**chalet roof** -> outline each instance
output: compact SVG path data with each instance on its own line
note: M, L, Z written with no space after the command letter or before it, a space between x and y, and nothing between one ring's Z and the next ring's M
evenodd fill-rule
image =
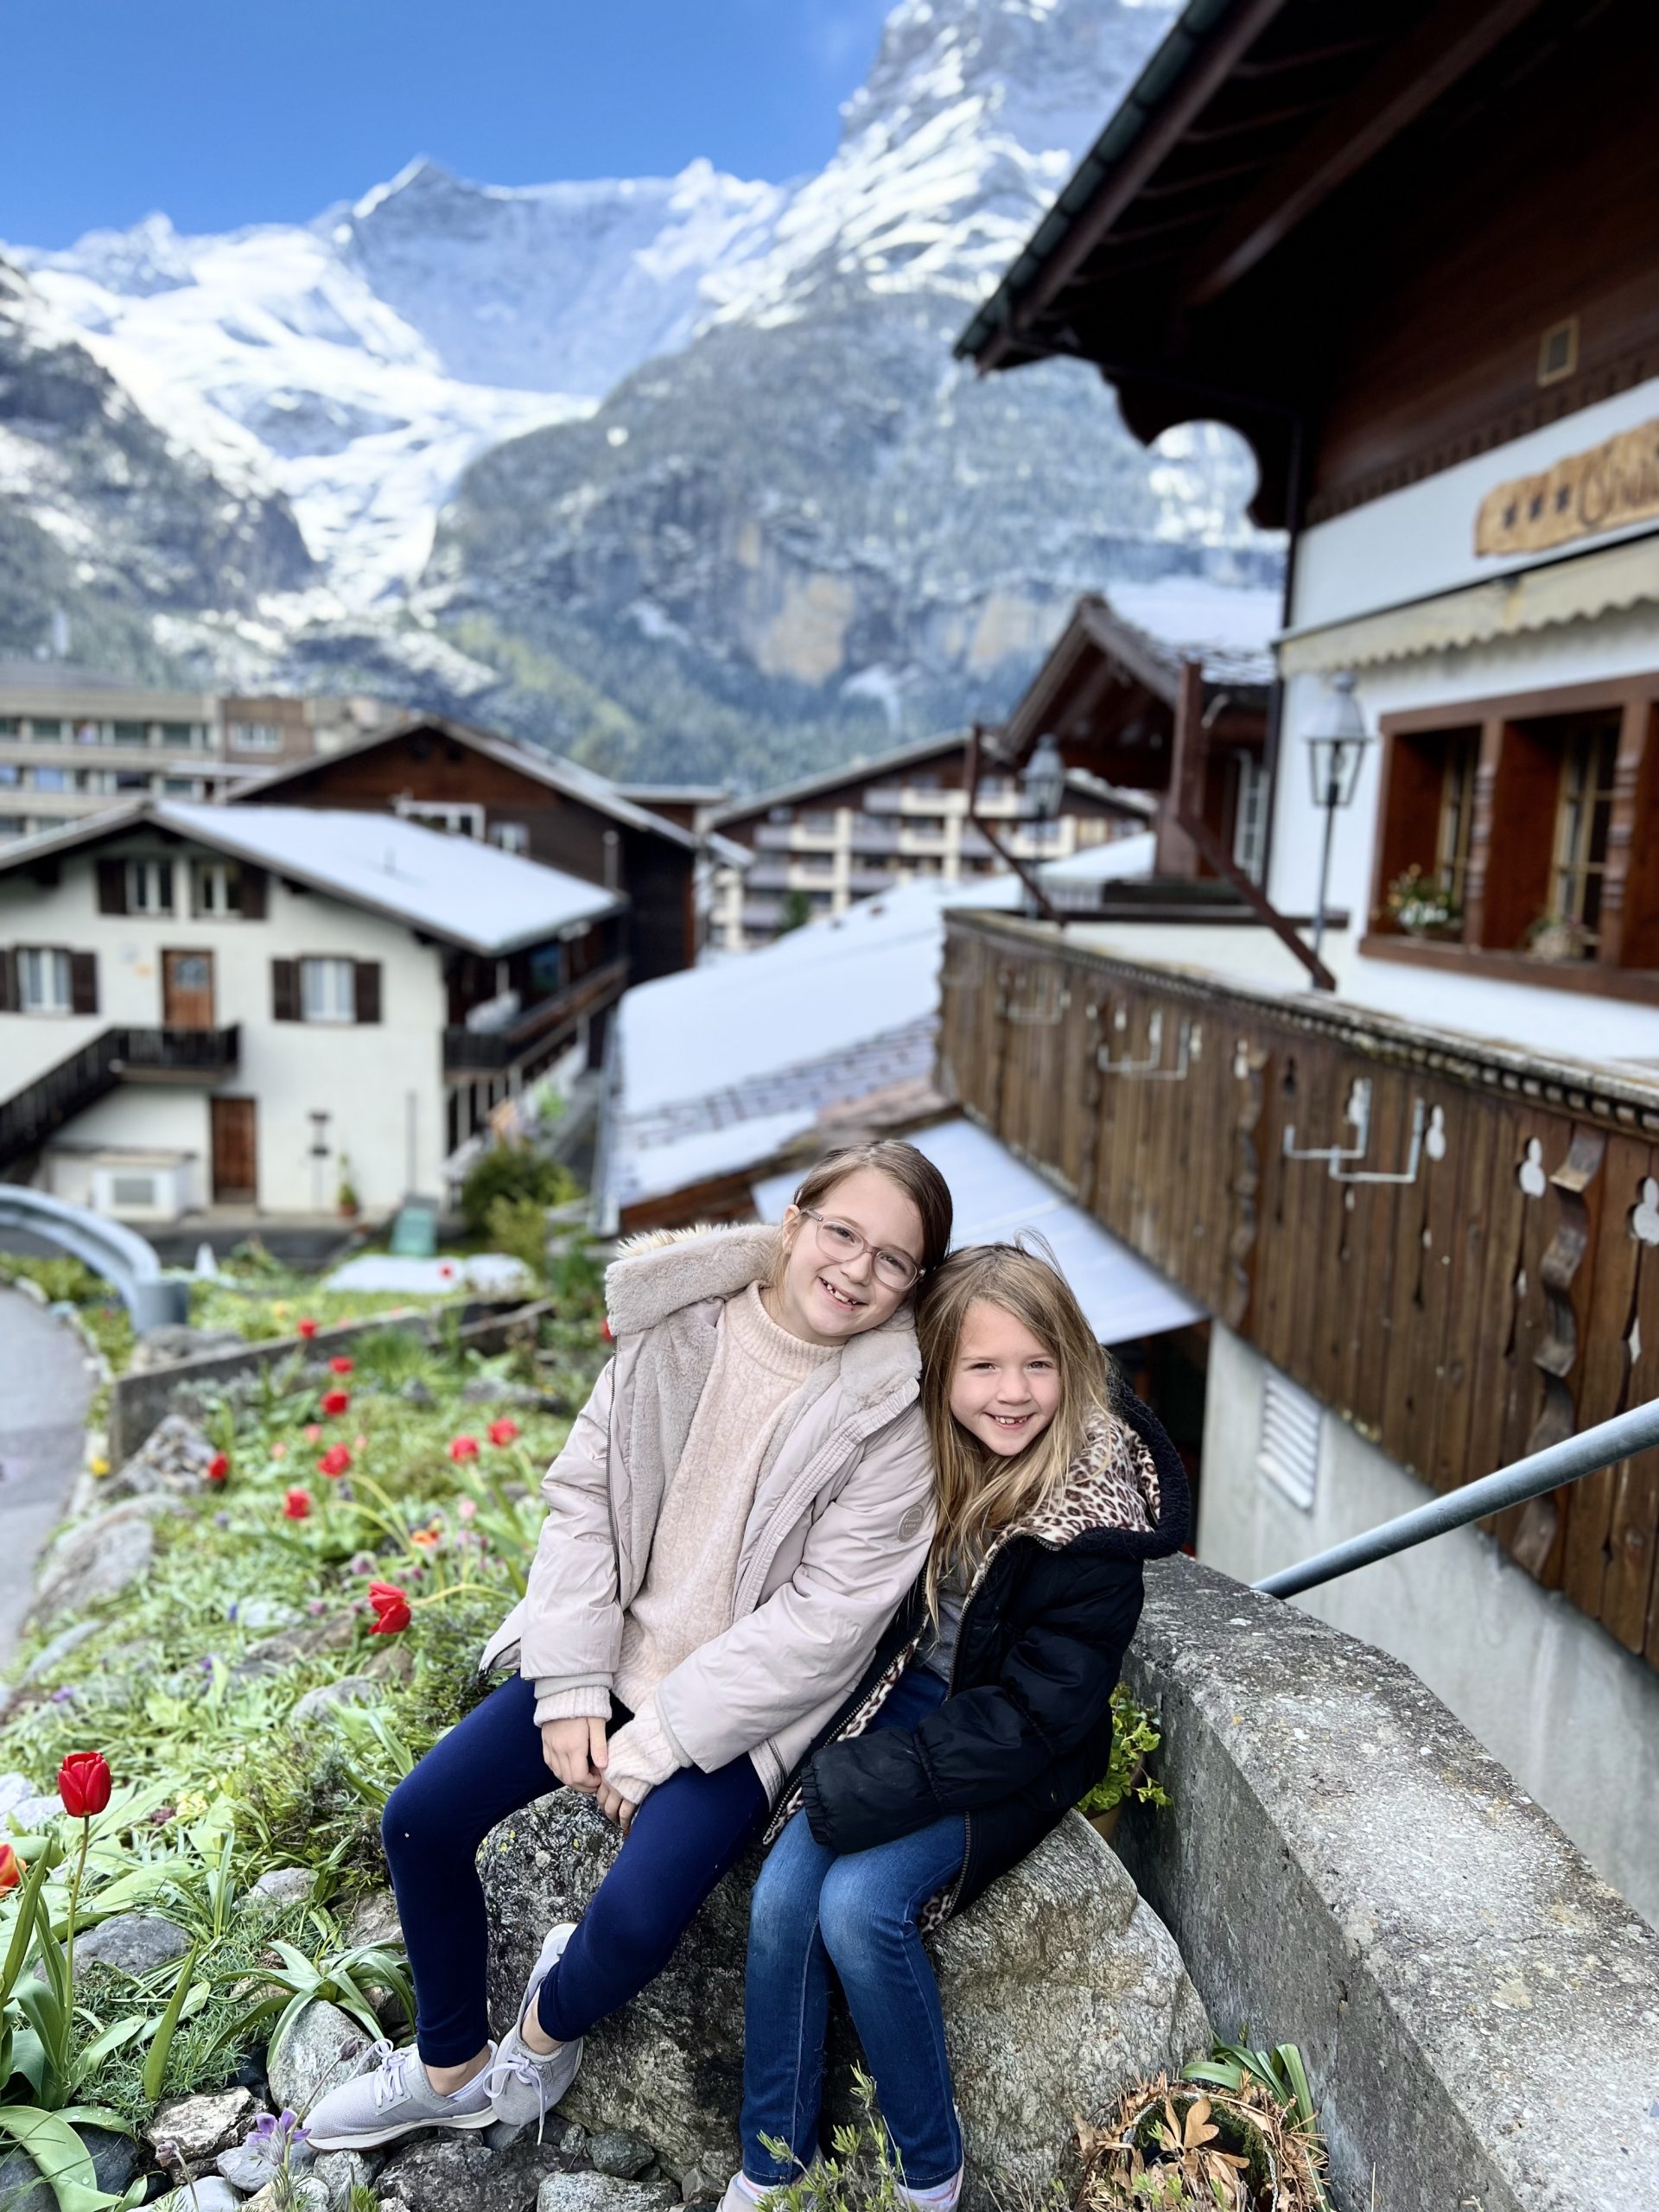
M448 836L390 814L366 823L360 811L163 801L137 804L85 819L60 831L32 836L0 847L0 874L150 826L251 863L464 950L497 957L622 910L625 899L563 872L471 838Z
M1058 354L1096 361L1116 387L1128 425L1145 440L1175 422L1203 416L1230 422L1252 441L1263 474L1254 512L1262 524L1283 523L1290 495L1294 416L1316 391L1340 264L1367 261L1357 235L1338 250L1325 219L1339 194L1351 212L1362 203L1390 220L1408 200L1424 133L1454 132L1457 117L1514 73L1517 50L1561 33L1562 10L1481 0L1452 9L1431 0L1190 0L1045 217L957 340L957 353L987 372Z
M626 826L696 852L711 842L631 800L618 785L595 772L532 745L442 716L420 714L374 731L330 753L308 756L251 779L246 788L229 794L228 804L265 804L271 791L340 760L355 759L423 730L432 731L588 805ZM743 865L753 856L735 846L720 856Z
M969 740L965 731L940 734L879 755L858 758L815 775L772 789L721 809L712 818L715 827L763 818L772 807L801 804L824 791L857 782L874 783L957 750L965 752Z

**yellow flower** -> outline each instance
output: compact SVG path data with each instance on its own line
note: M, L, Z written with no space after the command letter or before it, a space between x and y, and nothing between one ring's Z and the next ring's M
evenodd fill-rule
M207 1811L208 1801L205 1794L199 1790L188 1790L181 1795L175 1803L175 1816L181 1820L193 1820L200 1817Z
M89 1463L89 1471L95 1478L102 1478L110 1473L111 1463L107 1457L101 1455L98 1455L92 1458Z
M283 1320L287 1319L291 1310L289 1302L285 1300L277 1300L273 1303L271 1309L273 1318L278 1320Z

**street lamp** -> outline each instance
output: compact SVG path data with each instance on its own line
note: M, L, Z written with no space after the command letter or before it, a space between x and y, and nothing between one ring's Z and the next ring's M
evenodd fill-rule
M1315 808L1324 810L1325 822L1318 899L1312 948L1316 957L1321 953L1325 928L1329 878L1336 811L1352 804L1365 751L1371 741L1354 694L1356 679L1351 671L1343 671L1332 681L1333 697L1326 705L1324 728L1316 727L1307 736L1312 796Z
M1058 747L1052 734L1044 734L1039 741L1020 776L1021 786L1035 817L1040 823L1053 819L1058 814L1064 796L1066 770Z

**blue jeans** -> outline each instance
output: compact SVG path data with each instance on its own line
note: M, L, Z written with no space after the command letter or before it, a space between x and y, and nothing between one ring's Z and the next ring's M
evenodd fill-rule
M786 2183L817 2156L830 1966L842 1984L907 2184L920 2190L950 2180L963 2164L938 1990L916 1924L925 1901L956 1878L967 1849L964 1818L950 1815L909 1835L865 1851L839 1856L814 1840L804 1813L795 1815L764 1864L753 1898L746 1992L745 2094L741 2122L744 2174L757 2184ZM941 1679L912 1665L901 1678L873 1726L912 1728L945 1698ZM763 2138L786 2145L791 2156L781 2161Z
M478 1846L495 1822L560 1786L544 1763L532 1685L517 1676L493 1692L443 1737L391 1794L381 1827L417 1999L416 2044L423 2062L441 2068L462 2063L483 2048L490 2032L486 2002L488 1925L475 1860ZM639 1993L663 1968L701 1904L762 1829L767 1813L766 1793L747 1756L710 1773L683 1768L648 1795L560 1961L542 1983L537 2012L545 2032L561 2041L574 2039ZM618 1705L609 1725L613 1732L630 1716Z

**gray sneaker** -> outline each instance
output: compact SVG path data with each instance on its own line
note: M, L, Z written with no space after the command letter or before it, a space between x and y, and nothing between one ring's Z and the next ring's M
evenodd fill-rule
M548 1935L530 1979L513 2027L499 2042L486 2075L496 2122L486 2139L493 2149L505 2148L531 2123L537 2126L538 2142L547 2113L556 2108L574 2082L582 2062L582 2041L577 2037L544 2057L530 2048L521 2034L523 2019L537 2004L542 1984L567 1947L577 1923L557 1924Z
M426 2128L477 2130L490 2126L494 2117L488 2085L490 2069L486 2068L458 2091L446 2095L433 2089L414 2047L394 2050L389 2040L382 2038L365 2054L365 2062L378 2062L329 2092L312 2107L306 2122L308 2141L315 2151L362 2150L386 2144Z

